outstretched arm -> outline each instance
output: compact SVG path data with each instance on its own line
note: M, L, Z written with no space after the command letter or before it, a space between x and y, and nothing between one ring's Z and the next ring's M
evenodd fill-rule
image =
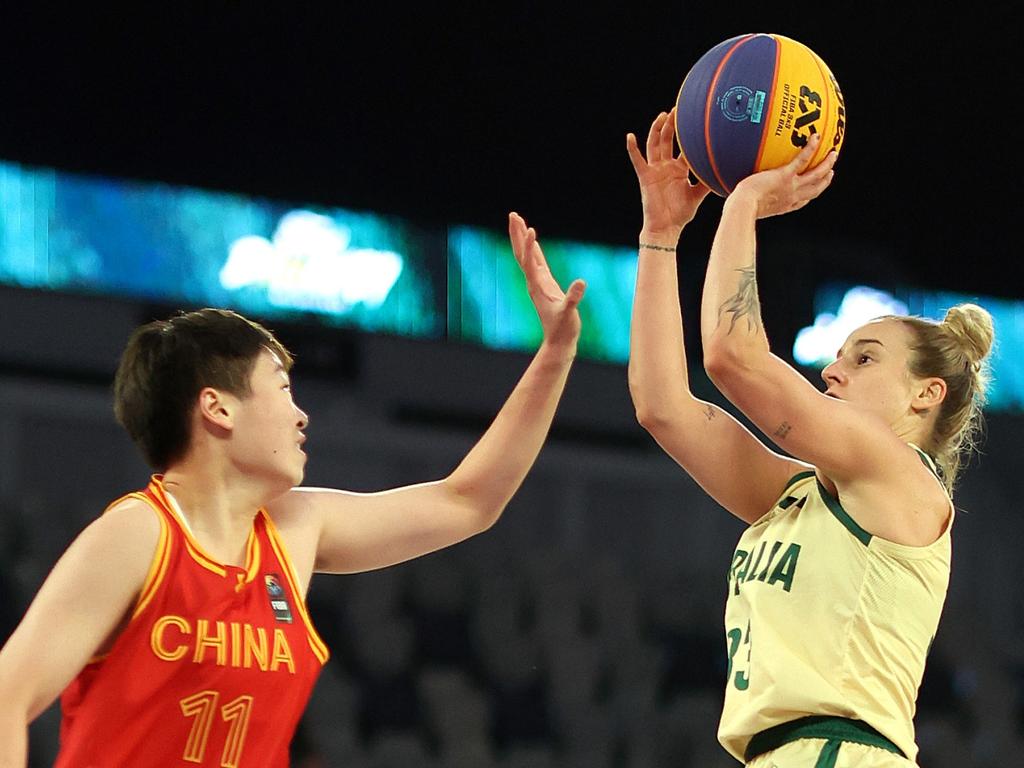
M692 396L689 386L677 277L676 246L680 234L710 190L702 184L691 185L684 157L674 157L674 113L661 113L653 122L646 141L646 160L632 134L627 134L627 150L640 185L644 217L640 238L637 282L633 306L629 368L629 386L639 422L654 438L719 504L745 521L753 522L767 511L789 478L803 467L769 450L726 411Z
M797 210L821 194L832 181L835 152L813 168L806 168L819 143L816 135L788 166L755 174L739 183L726 201L711 252L701 305L701 322L705 368L717 387L777 445L799 459L815 465L837 482L849 479L853 473L871 474L873 465L886 460L887 452L880 449L880 440L893 441L891 430L879 420L820 393L800 373L771 352L761 316L756 269L756 220Z
M677 278L676 249L682 230L692 220L709 190L704 184L691 184L688 177L689 169L683 157L673 157L674 112L661 112L651 125L646 143L646 160L641 153L634 134L626 134L627 151L639 181L644 215L639 241L637 286L635 291L630 332L629 385L639 421L646 426L664 420L683 409L691 407Z
M362 494L326 489L296 489L270 506L271 513L282 530L304 528L303 520L315 522L315 570L329 572L356 572L383 567L443 548L484 530L493 525L528 473L546 438L574 358L581 326L577 306L586 289L582 280L575 280L564 293L552 275L534 232L517 213L509 216L509 234L515 256L525 276L527 287L543 327L543 341L528 368L486 432L449 476L441 480L378 493Z

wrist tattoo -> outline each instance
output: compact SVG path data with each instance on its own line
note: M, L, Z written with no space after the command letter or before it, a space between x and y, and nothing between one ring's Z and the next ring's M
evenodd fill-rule
M647 249L659 251L670 252L675 252L677 248L672 247L646 243L641 242L639 245L639 249Z

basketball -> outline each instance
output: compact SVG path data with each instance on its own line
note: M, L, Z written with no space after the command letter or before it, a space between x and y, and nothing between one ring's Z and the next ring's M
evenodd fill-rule
M843 143L847 113L838 83L822 59L804 44L777 34L744 34L723 41L706 52L690 70L678 91L675 134L682 153L693 174L719 196L726 197L742 179L753 173L785 165L804 147L812 135L818 134L822 140L809 165L818 164L832 149L838 151Z

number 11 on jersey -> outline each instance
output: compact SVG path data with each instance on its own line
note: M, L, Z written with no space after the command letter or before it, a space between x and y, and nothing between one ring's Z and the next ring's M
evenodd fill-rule
M183 699L179 703L183 716L195 718L182 757L185 762L202 763L220 695L217 691L206 690ZM238 768L244 744L252 707L253 697L243 694L220 708L221 719L229 724L227 736L220 763L221 768Z

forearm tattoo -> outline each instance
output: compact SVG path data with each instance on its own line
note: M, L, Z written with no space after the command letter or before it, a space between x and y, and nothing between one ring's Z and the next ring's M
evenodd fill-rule
M753 263L749 267L736 269L740 274L736 293L721 305L719 311L719 325L723 314L728 313L732 315L728 331L730 335L736 323L742 317L746 318L748 332L756 332L760 326L760 308L757 290L755 267Z

